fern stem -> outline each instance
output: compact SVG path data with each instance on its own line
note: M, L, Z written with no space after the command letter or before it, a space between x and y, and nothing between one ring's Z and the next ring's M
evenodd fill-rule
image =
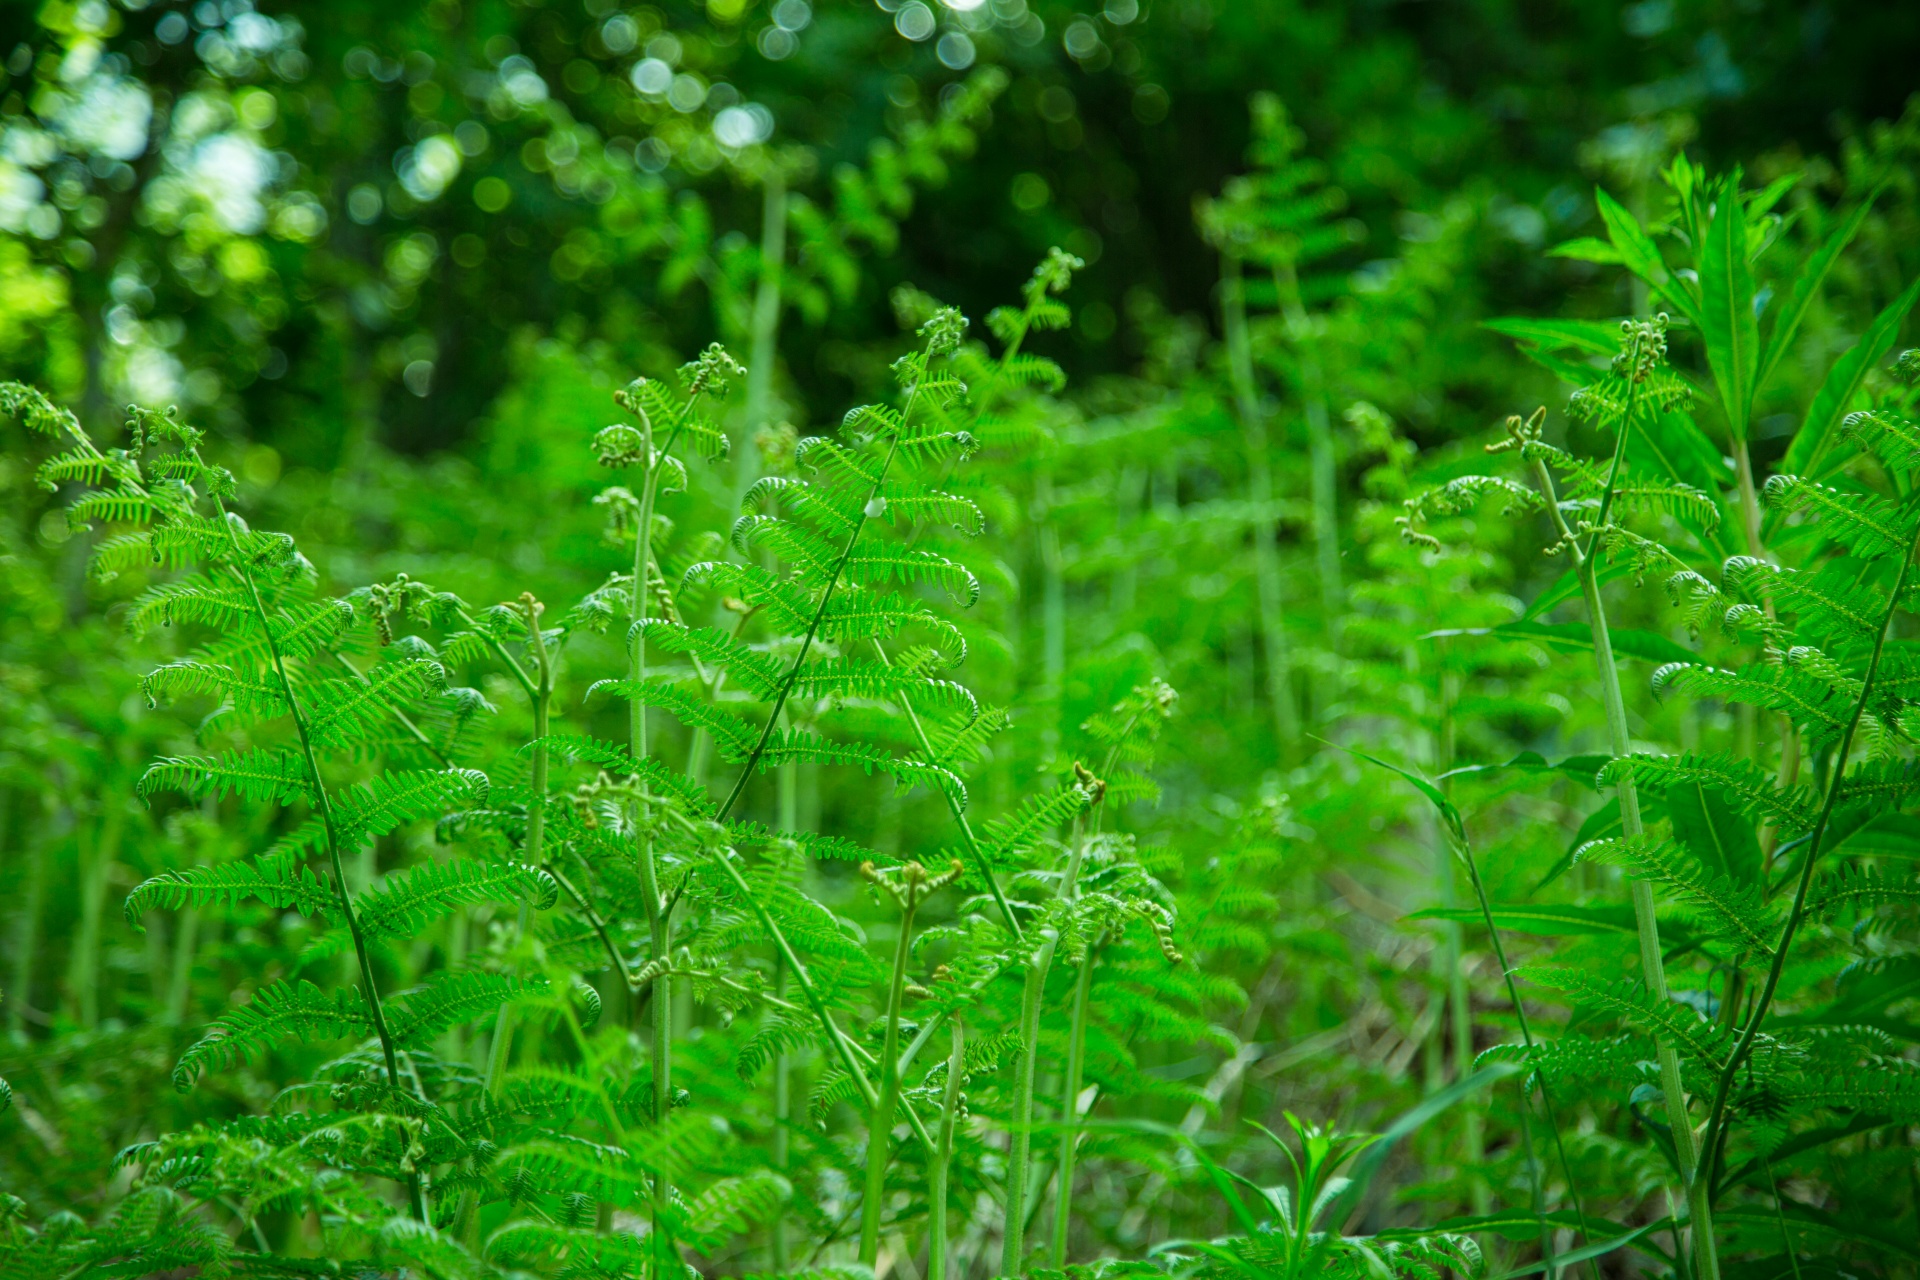
M1304 306L1296 264L1289 259L1275 266L1273 276L1299 369L1310 451L1310 489L1316 557L1328 646L1337 655L1345 603L1340 558L1336 456L1331 426L1325 374L1311 332L1311 319Z
M789 1056L783 1047L774 1056L771 1066L772 1075L773 1131L771 1138L771 1157L775 1172L783 1177L788 1175L790 1163L791 1078L789 1068ZM776 1213L770 1226L770 1249L775 1274L785 1273L790 1265L786 1213ZM784 998L787 979L787 969L783 958L776 956L773 982L775 997Z
M1010 905L957 797L944 787L941 793L960 833L968 856L987 885L994 900L1004 926L1016 941L1023 937L1023 931ZM902 690L899 695L900 703L907 716L923 755L929 765L941 766L942 762L933 748L930 737L908 693ZM872 642L882 665L892 666L882 643L877 638Z
M234 525L235 519L216 496L213 500L234 557L233 570L246 587L274 671L294 721L313 790L313 802L320 811L338 907L348 927L360 972L363 992L381 1049L389 1087L398 1093L401 1087L395 1044L384 1011L365 938L347 884L331 800L325 786L306 715L300 703L272 628L263 598L240 545ZM425 1225L431 1221L417 1172L408 1178L409 1197L416 1217Z
M1079 1097L1082 1089L1092 976L1097 957L1098 942L1089 945L1078 971L1072 1008L1062 1098L1062 1131L1060 1143L1050 1266L1057 1271L1065 1267L1070 1222L1075 1162L1079 1137Z
M859 1261L871 1268L877 1260L891 1132L899 1082L898 1064L900 1023L907 967L910 962L912 926L917 906L916 884L909 878L905 887L899 933L891 972L877 1096L870 1115L865 1192L862 1207Z
M950 1280L948 1221L949 1178L961 1088L965 1075L965 1030L963 1020L957 1016L950 1019L951 1047L934 1152L928 1168L929 1211L927 1280Z
M1292 750L1300 729L1291 691L1291 658L1285 630L1276 534L1271 512L1272 486L1267 427L1255 387L1240 258L1229 251L1222 256L1222 309L1231 378L1243 433L1249 474L1249 495L1254 511L1254 561L1259 624L1267 670L1267 689L1279 750L1284 755Z
M1583 548L1566 524L1545 459L1537 457L1530 459L1552 518L1575 565L1587 611L1611 754L1622 758L1632 752L1620 679L1610 640L1609 627L1592 552L1610 511L1638 399L1639 383L1636 379L1630 387L1594 532ZM1719 1280L1708 1199L1696 1194L1697 1158L1678 1053L1669 1037L1655 1035L1656 1057L1682 1184L1688 1189L1695 1249L1702 1280ZM1645 878L1633 877L1628 882L1644 979L1657 1000L1665 1002L1669 996L1651 884ZM1624 835L1630 838L1645 834L1636 784L1630 775L1622 775L1616 787Z
M1459 845L1493 950L1530 1062L1534 1056L1536 1047L1529 1021L1512 975L1512 971L1470 843L1462 833ZM1568 1190L1582 1239L1590 1242L1592 1238L1584 1213L1579 1187L1565 1149L1545 1073L1536 1066L1534 1074L1554 1149L1568 1183ZM1546 1273L1550 1277L1555 1274L1551 1236L1545 1219L1537 1180L1535 1213L1540 1215L1542 1230L1542 1249L1547 1262ZM1522 1134L1530 1127L1527 1105L1522 1098ZM1599 1280L1598 1263L1589 1260L1589 1270ZM1464 1058L1457 1069L1464 1075L1470 1062Z
M736 443L736 500L747 492L758 477L758 460L753 433L766 424L770 416L772 378L776 362L789 211L785 177L777 158L769 157L762 177L763 189L759 276L752 314L741 438Z
M1029 961L1024 978L1020 1025L1021 1045L1013 1113L1010 1123L1010 1150L1006 1178L1003 1239L1000 1273L1006 1277L1024 1274L1025 1237L1030 1170L1034 1088L1038 1050L1038 1039L1045 984L1058 945L1059 931L1049 928L1043 932L1037 951ZM1076 831L1061 889L1061 897L1070 900L1074 897L1088 839L1082 823L1076 822Z
M1733 1082L1742 1063L1751 1055L1760 1028L1774 999L1794 936L1804 916L1808 893L1846 774L1846 766L1860 721L1873 694L1879 664L1916 557L1920 555L1920 527L1906 551L1875 635L1859 693L1834 756L1826 792L1802 862L1792 904L1763 985L1755 1001L1739 1041L1719 1073L1703 1139L1708 1158L1697 1178L1710 1199L1717 1178L1718 1150L1724 1136L1726 1110Z

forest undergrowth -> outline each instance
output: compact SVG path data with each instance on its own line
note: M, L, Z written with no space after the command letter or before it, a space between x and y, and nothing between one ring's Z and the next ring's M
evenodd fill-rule
M805 157L737 147L754 237L718 238L691 191L646 265L712 292L717 318L681 364L668 341L526 340L473 448L418 458L355 435L333 467L280 472L244 435L169 403L110 412L42 368L2 383L0 914L8 917L0 1050L0 1276L1003 1277L1909 1277L1920 1274L1920 620L1920 351L1911 351L1914 114L1831 168L1708 169L1669 136L1594 190L1585 234L1540 250L1593 286L1549 315L1485 316L1472 257L1500 207L1484 190L1411 217L1386 269L1355 260L1367 230L1279 97L1255 94L1244 165L1191 211L1216 273L1202 319L1135 297L1139 367L1069 383L1089 267L1068 237L981 316L903 282L885 295L895 330L840 360L865 401L801 428L790 312L826 324L923 193L969 162L1008 80L987 66L813 200ZM1495 410L1442 433L1434 404Z

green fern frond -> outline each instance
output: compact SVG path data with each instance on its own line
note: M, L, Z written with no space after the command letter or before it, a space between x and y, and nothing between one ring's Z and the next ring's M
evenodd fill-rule
M254 625L253 603L241 584L197 574L149 588L133 601L127 616L127 628L140 634L155 625L171 625L177 622L196 623L227 632Z
M907 585L921 583L936 585L947 591L953 599L968 607L977 602L980 594L980 582L966 567L936 552L919 548L886 546L871 548L847 558L845 572L847 580L860 586L871 586L891 582Z
M1904 415L1883 408L1852 412L1841 421L1841 433L1878 459L1894 474L1906 475L1920 465L1920 425Z
M278 680L266 675L247 674L229 666L183 660L158 667L141 679L141 691L150 707L158 707L163 700L185 696L214 696L229 699L233 713L247 723L276 718L287 713L288 707Z
M744 1175L717 1179L681 1210L678 1236L703 1253L711 1253L729 1239L780 1213L792 1197L793 1189L786 1179L768 1170L760 1170Z
M770 1020L744 1042L736 1055L735 1072L742 1081L751 1081L778 1055L810 1047L819 1042L820 1024L810 1015L780 1015Z
M880 478L880 469L875 460L867 458L827 437L805 437L796 444L794 458L797 466L820 473L831 482L848 490L863 492L871 488Z
M1681 483L1634 479L1616 483L1614 490L1615 509L1624 514L1666 514L1707 531L1717 528L1721 518L1721 509L1713 498L1695 487Z
M551 991L544 979L531 980L512 975L476 970L459 970L439 974L423 986L399 994L386 1002L390 1031L396 1043L428 1042L455 1026L496 1014L503 1005L545 999Z
M1814 518L1831 538L1861 558L1873 559L1904 551L1912 540L1914 518L1887 499L1862 491L1844 491L1796 476L1776 475L1767 480L1764 493L1769 504L1780 511Z
M1575 851L1575 860L1623 867L1638 876L1660 882L1696 915L1712 921L1722 934L1742 948L1771 956L1779 928L1774 913L1768 910L1759 885L1740 885L1726 875L1712 875L1676 843L1644 836L1592 840Z
M1726 580L1740 589L1771 600L1797 614L1800 625L1816 636L1872 637L1878 630L1885 615L1886 603L1883 594L1859 582L1859 574L1838 565L1826 565L1812 572L1778 567L1756 557L1738 556L1727 561L1724 572Z
M985 516L978 504L971 499L937 490L908 491L899 486L889 486L883 494L887 515L896 522L920 525L947 525L969 536L977 535L985 527Z
M1736 672L1694 663L1669 663L1657 669L1652 677L1655 691L1677 690L1697 697L1749 704L1784 713L1820 740L1838 738L1852 711L1848 696L1852 691L1810 677L1804 669L1766 663L1752 664Z
M1615 785L1621 777L1631 777L1643 787L1664 789L1675 784L1692 784L1719 789L1748 820L1771 823L1783 832L1797 835L1811 829L1815 819L1814 808L1804 790L1782 790L1756 763L1725 754L1687 753L1677 756L1638 755L1613 759L1599 770L1595 782L1602 787Z
M838 642L892 638L905 628L928 634L946 666L959 666L968 655L965 636L955 624L937 614L924 603L896 593L848 590L835 595L822 618L820 631L825 638Z
M196 800L211 796L218 800L235 793L253 802L312 800L312 784L304 761L291 752L253 748L205 757L172 757L159 759L149 766L135 787L143 797L162 790L177 790Z
M249 896L277 909L296 911L305 916L328 917L336 906L333 888L326 878L304 865L302 848L267 852L254 862L235 862L165 871L142 882L130 892L124 904L125 918L136 931L143 931L141 916L156 908L173 909L219 902L234 904Z
M642 619L629 633L630 641L637 634L666 652L692 655L708 665L724 667L735 680L756 698L769 701L776 693L785 674L784 666L767 652L748 647L718 628L695 628L656 619Z
M979 714L977 700L967 687L956 682L925 677L916 674L903 663L888 665L843 658L812 661L801 668L795 678L794 687L820 697L836 694L881 699L911 697L917 708L931 704L942 705L970 718Z
M1909 876L1893 877L1879 870L1848 867L1833 875L1820 878L1809 894L1807 912L1814 918L1829 918L1848 908L1862 909L1893 904L1920 904L1920 878Z
M655 794L672 796L690 813L704 816L712 812L713 802L705 788L692 778L651 756L637 764L624 747L587 736L562 734L540 739L521 748L524 755L538 745L545 743L555 755L565 759L583 760L629 776L638 775Z
M807 580L823 581L832 573L841 553L823 537L798 524L778 516L753 514L740 517L734 524L731 536L732 543L741 553L766 552L798 568Z
M524 901L538 911L551 909L559 893L557 882L543 869L512 863L486 863L468 858L444 863L427 862L387 877L379 884L355 896L354 903L362 931L370 938L410 936L455 907L488 902L510 903Z
M335 823L342 845L352 846L387 833L402 825L452 808L483 804L490 788L487 777L475 769L397 771L381 774L342 793L335 802Z
M66 511L69 528L76 532L87 530L94 521L146 525L164 517L165 512L152 494L136 490L114 490L89 493L69 506Z
M1612 983L1580 970L1565 968L1525 967L1518 972L1528 980L1571 997L1577 1003L1596 1008L1651 1035L1678 1044L1694 1061L1718 1068L1730 1047L1730 1034L1676 1002L1658 1000L1642 983L1627 981Z
M845 496L854 492L853 486L847 485L838 491L830 485L812 484L791 477L767 476L756 482L742 497L741 511L750 514L759 513L767 502L773 502L789 513L809 521L828 537L843 539L852 533L856 520L858 499Z
M1019 866L1026 853L1042 840L1079 816L1092 803L1089 794L1077 784L1027 796L1011 814L986 821L980 828L984 852L995 866Z
M680 687L660 680L602 679L588 688L586 696L589 701L602 694L618 697L667 710L688 727L704 729L714 738L724 757L730 760L744 760L753 747L755 735L741 720Z
M803 633L812 621L814 609L808 594L796 584L776 576L757 564L745 564L721 560L707 560L691 565L682 577L684 585L701 587L735 596L748 606L765 612L776 627L789 634Z
M316 745L345 746L377 724L387 721L394 709L446 687L445 670L436 660L404 658L380 663L360 677L306 682L299 690L310 734Z
M810 730L790 728L771 734L761 758L761 769L767 769L790 759L809 763L854 765L869 775L877 771L887 774L904 787L927 786L941 791L963 809L967 803L966 785L950 770L922 761L895 756L881 748L864 743L842 743L829 740Z
M1066 375L1057 363L1047 358L1026 353L1017 353L997 363L996 370L1009 384L1020 387L1038 388L1048 392L1059 392L1066 384Z
M201 1039L186 1051L173 1069L174 1086L186 1091L207 1071L221 1072L241 1062L253 1060L280 1041L292 1037L311 1042L367 1033L372 1024L358 987L341 988L330 996L304 979L294 985L280 980L258 990L247 1004L234 1009L209 1027Z

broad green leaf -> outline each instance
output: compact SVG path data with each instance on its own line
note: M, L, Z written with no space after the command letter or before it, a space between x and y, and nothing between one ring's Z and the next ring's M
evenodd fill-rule
M1844 852L1851 856L1879 856L1920 859L1920 816L1895 812L1878 814L1846 834L1843 838L1831 841L1828 847L1832 852Z
M1893 346L1907 314L1920 298L1920 280L1915 281L1877 316L1856 344L1835 362L1808 409L1806 417L1777 470L1782 473L1817 478L1836 468L1852 449L1839 439L1837 427L1852 405L1870 371L1879 363Z
M1635 935L1635 922L1631 907L1623 903L1617 906L1583 906L1568 904L1492 904L1491 913L1497 928L1540 936ZM1410 913L1404 918L1412 920L1440 920L1469 925L1484 925L1484 918L1477 907L1469 908L1429 908Z
M1542 623L1522 620L1493 627L1447 630L1428 633L1428 637L1485 636L1494 638L1537 641L1560 653L1593 652L1591 629L1584 623ZM1617 656L1633 657L1659 663L1696 661L1699 655L1670 639L1650 631L1620 628L1609 630L1610 647Z
M1350 747L1341 747L1346 751L1357 758L1390 771L1412 784L1435 806L1457 839L1465 840L1464 823L1458 811L1440 790L1424 778L1401 767Z
M1552 1266L1562 1269L1571 1268L1574 1264L1602 1256L1627 1246L1665 1224L1661 1221L1647 1224L1622 1234L1555 1255L1551 1262ZM1538 1273L1548 1268L1549 1262L1545 1260L1494 1275L1490 1280L1513 1280Z
M1789 348L1806 313L1831 267L1856 234L1871 208L1878 193L1877 187L1853 211L1814 253L1796 276L1785 304L1780 308L1761 359L1755 387L1756 392L1765 388L1783 356Z
M1620 251L1608 242L1592 237L1580 237L1558 244L1548 251L1548 255L1602 264L1623 265L1625 261Z
M1550 350L1573 349L1610 357L1620 351L1620 322L1567 319L1504 317L1483 322L1483 327L1511 338Z
M1657 290L1664 291L1671 277L1665 265L1658 248L1631 212L1621 205L1603 189L1596 188L1596 203L1609 234L1609 239L1625 265Z
M1754 311L1754 281L1747 253L1745 208L1729 183L1709 226L1700 259L1701 323L1708 359L1733 441L1739 446L1746 442L1759 358L1757 321Z
M1752 824L1740 815L1717 788L1706 787L1694 778L1666 787L1667 808L1676 839L1717 876L1726 875L1742 886L1758 883L1761 874L1762 856Z

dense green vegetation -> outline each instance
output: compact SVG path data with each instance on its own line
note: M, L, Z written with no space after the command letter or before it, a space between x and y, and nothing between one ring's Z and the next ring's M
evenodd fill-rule
M391 4L46 0L0 13L0 1277L199 1275L905 1276L1920 1276L1920 488L1920 99L1920 10L1891 5L1326 5L1024 0L432 0Z

